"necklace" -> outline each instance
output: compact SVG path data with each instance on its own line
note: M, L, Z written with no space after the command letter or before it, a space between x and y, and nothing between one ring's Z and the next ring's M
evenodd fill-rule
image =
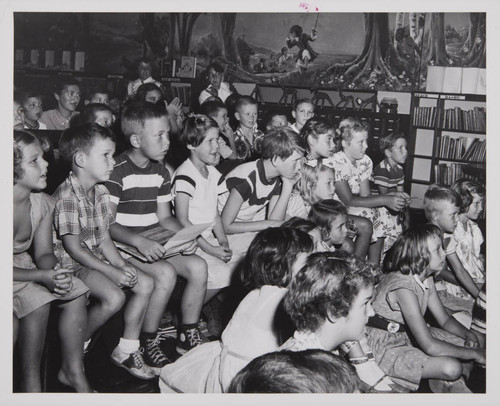
M34 125L32 125L26 121L25 122L25 126L29 129L39 129L40 123L36 120Z
M65 118L59 111L58 109L54 109L55 112L54 117L55 117L57 122L63 129L68 128L68 125L70 121L73 116L74 112L72 112L69 118Z

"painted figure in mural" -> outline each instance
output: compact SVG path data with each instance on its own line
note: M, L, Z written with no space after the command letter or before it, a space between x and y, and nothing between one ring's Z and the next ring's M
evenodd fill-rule
M253 66L253 72L256 73L264 73L268 72L268 67L265 58L260 58L259 62Z
M254 54L254 50L251 47L246 41L245 39L245 35L241 35L237 38L236 42L236 46L242 63L242 68L248 71L250 71L250 56Z
M281 49L281 53L278 58L274 63L275 67L274 68L275 72L281 73L286 72L286 68L288 60L294 57L293 56L292 54L288 52L288 48L286 47L282 47Z
M298 25L293 25L290 29L287 38L287 44L288 48L292 48L296 46L300 49L299 50L296 60L296 66L300 73L304 72L308 67L309 62L313 61L319 54L313 50L309 43L317 39L317 30L315 29L312 30L311 35L304 33L302 27Z
M400 57L404 60L405 71L409 72L410 76L414 76L413 75L414 70L417 65L416 60L416 53L419 53L418 47L413 39L410 35L407 29L401 27L396 30L395 34L396 48Z

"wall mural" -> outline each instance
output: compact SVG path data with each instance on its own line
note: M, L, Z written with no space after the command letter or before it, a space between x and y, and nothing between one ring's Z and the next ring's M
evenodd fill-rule
M408 91L425 89L425 81L428 65L445 66L486 67L486 13L303 13L15 13L15 48L63 49L82 50L86 53L85 71L134 76L134 62L144 55L154 61L156 77L171 76L173 59L179 69L183 57L196 57L196 74L201 73L211 60L217 59L225 66L228 80L235 82L275 83L288 86L321 87L348 89Z

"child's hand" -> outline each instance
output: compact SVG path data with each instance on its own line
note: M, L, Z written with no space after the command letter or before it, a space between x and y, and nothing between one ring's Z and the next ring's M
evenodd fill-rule
M195 240L192 241L187 243L184 246L180 251L181 255L190 255L194 254L194 253L198 247L197 241Z
M228 247L220 246L213 246L213 248L210 253L211 255L216 257L220 259L222 261L226 263L229 262L232 256L232 252Z
M132 265L128 263L125 263L121 268L126 275L128 276L129 280L129 282L128 287L132 288L136 285L138 278L137 272L136 268Z
M67 295L71 290L73 286L72 279L72 270L66 269L61 267L59 263L52 269L47 272L47 278L44 278L44 284L50 291L59 296L63 297Z
M283 187L288 186L291 188L297 183L301 176L300 172L299 172L292 178L281 176Z
M406 205L406 199L404 196L405 192L390 192L385 195L384 194L385 200L385 206L390 209L396 212L398 212L402 210Z
M465 340L464 347L469 348L479 348L479 341L477 337L474 333L469 331L466 335Z
M230 123L226 123L226 124L222 130L222 133L229 139L233 139L234 137L234 132L229 124Z
M182 108L182 104L179 99L179 98L175 97L169 105L165 100L165 106L170 116L174 116L178 114L180 109Z
M476 358L475 360L478 364L485 365L486 361L485 354L485 349L483 348L478 348L476 349L475 350L476 354Z
M145 256L148 262L154 262L162 259L165 253L165 249L162 245L155 241L147 238L143 236L137 244L136 249L144 256Z

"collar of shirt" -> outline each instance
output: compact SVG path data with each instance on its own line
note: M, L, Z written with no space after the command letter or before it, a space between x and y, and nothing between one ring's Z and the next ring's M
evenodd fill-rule
M424 292L425 291L429 289L429 284L428 279L430 278L426 278L423 282L421 281L420 280L418 276L420 275L413 275L414 278L417 283L421 288Z
M69 176L69 180L72 188L79 202L89 202L82 185L80 183L76 175L71 171ZM96 184L94 188L95 188L95 197L94 202L89 203L93 204L99 200L99 199L105 192L101 189L100 185Z

